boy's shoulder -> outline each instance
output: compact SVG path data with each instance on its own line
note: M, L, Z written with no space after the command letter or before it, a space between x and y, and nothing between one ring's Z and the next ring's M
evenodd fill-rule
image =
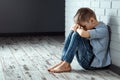
M95 26L95 28L107 28L107 26L104 22L100 21L98 25Z

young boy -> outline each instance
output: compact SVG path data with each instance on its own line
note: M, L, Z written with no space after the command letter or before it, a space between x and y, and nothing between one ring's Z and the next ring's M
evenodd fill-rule
M109 33L108 28L103 22L99 22L97 21L95 13L90 9L88 8L80 8L77 12L75 16L74 17L75 24L72 28L71 26L71 31L65 41L65 42L62 54L61 60L62 61L53 67L48 69L49 72L66 72L71 71L71 67L70 65L75 55L76 55L77 60L80 65L81 66L85 69L90 69L103 68L109 66L111 63L109 48Z

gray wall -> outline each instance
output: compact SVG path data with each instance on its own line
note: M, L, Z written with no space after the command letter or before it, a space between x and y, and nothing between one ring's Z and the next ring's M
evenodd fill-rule
M120 0L83 0L85 1L81 0L66 0L65 3L65 26L66 36L67 36L69 32L69 28L72 26L73 22L73 17L78 9L81 7L88 7L95 11L96 15L97 15L97 19L100 21L103 21L104 22L111 27L112 31L111 46L110 45L111 50L112 64L116 65L116 66L120 67Z
M13 33L30 32L64 32L64 2L65 4L64 0L0 0L0 33Z

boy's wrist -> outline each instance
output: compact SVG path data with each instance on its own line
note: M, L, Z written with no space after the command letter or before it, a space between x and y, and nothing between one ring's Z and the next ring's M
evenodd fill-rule
M90 35L89 32L83 29L77 29L77 31L81 37L89 38Z

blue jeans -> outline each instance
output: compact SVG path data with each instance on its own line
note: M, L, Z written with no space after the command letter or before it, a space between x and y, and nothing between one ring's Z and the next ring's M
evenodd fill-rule
M92 50L92 46L90 45L90 41L87 39L80 36L77 32L71 31L67 37L65 41L64 47L62 52L62 56L61 60L63 61L67 61L65 62L71 63L75 55L76 55L77 60L80 65L85 69L91 69L90 65L94 57L93 51Z

